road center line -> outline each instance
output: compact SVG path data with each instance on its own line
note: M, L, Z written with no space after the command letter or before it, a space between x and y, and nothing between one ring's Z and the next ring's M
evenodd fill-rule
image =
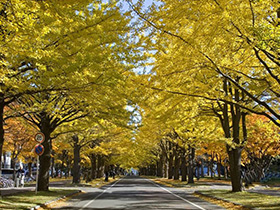
M103 192L98 195L92 200L85 204L80 210L85 208L95 201L96 199L103 195L106 191L110 189L118 183L119 181L123 179L124 178L121 178L118 180L112 185L104 190L103 191Z
M145 178L145 179L153 184L158 187L162 189L176 197L179 198L187 203L188 203L198 208L198 209L205 210L204 208L188 200L183 198L180 196L176 194L175 194L167 189L161 186L150 180Z

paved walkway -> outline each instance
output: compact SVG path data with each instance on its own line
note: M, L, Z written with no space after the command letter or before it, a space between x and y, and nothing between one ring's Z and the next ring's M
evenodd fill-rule
M20 193L32 191L35 191L35 184L29 184L27 183L25 187L18 187L4 188L0 188L0 195L2 196L6 196L15 194ZM70 180L63 180L63 179L60 181L51 182L49 186L52 187L58 187L56 188L64 187L68 187L66 186L73 187L69 185L73 182Z
M10 188L0 188L0 192L1 196L13 195L14 194L26 192L33 191L35 191L35 187L27 187L19 188L14 187Z

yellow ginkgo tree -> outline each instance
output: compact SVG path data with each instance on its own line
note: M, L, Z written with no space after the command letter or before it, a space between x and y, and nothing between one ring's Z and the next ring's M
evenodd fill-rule
M130 68L128 64L131 60L127 57L131 50L125 35L128 31L129 17L121 12L117 2L110 1L106 3L99 1L84 1L76 2L70 1L53 2L49 1L16 1L11 4L7 0L6 4L1 4L4 10L1 21L5 22L7 29L11 30L7 35L11 40L6 39L4 45L8 53L3 63L8 72L3 71L1 81L3 81L2 90L3 96L2 107L16 99L16 104L12 104L19 113L27 120L35 125L45 136L45 140L42 144L46 150L40 158L40 166L38 191L48 191L49 173L51 156L53 132L61 125L84 117L90 113L92 117L111 116L111 119L120 117L126 103L126 95L124 89L126 85L126 73ZM7 79L13 72L14 80ZM8 92L13 94L4 100ZM13 50L15 45L18 51ZM21 104L20 109L17 104ZM124 63L127 58L127 64Z

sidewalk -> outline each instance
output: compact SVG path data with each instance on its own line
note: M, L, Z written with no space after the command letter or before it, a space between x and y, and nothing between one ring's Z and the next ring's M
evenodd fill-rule
M4 196L13 195L18 193L22 193L32 191L36 192L35 191L35 184L30 184L26 183L27 187L16 187L4 188L0 188L0 196ZM49 186L52 187L66 187L70 185L72 181L70 180L63 180L63 179L60 181L56 181L50 182Z
M0 188L0 195L3 196L13 195L18 193L22 193L31 191L35 191L35 187L25 187L19 188L21 187L15 188L17 187L13 187L11 188Z

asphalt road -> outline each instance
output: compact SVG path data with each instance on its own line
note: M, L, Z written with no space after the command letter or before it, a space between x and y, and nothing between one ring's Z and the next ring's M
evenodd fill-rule
M191 209L196 210L206 210L214 209L216 210L224 208L209 203L191 195L191 191L160 186L150 180L139 177L131 176L123 178L112 184L99 189L93 188L89 188L86 193L81 194L68 201L65 206L54 208L55 209L89 210L90 209L130 209L135 210L158 209L181 210Z

